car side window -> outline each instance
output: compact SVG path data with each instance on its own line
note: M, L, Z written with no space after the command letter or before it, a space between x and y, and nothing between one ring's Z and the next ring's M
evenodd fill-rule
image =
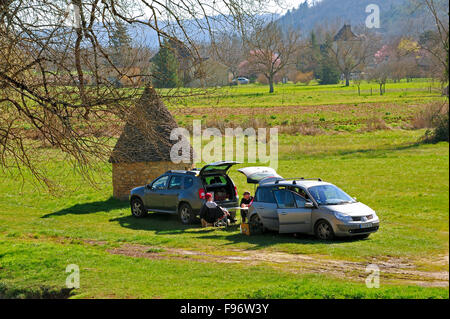
M283 190L275 190L274 193L276 199L278 204L279 208L295 208L295 203L293 195L293 193L289 191Z
M307 200L309 200L309 197L305 190L299 187L295 187L291 189L294 193L296 193L302 197Z
M262 187L257 190L255 197L256 197L256 201L260 202L271 203L276 203L276 202L271 189L266 187Z
M159 178L152 184L151 189L154 190L161 190L166 188L167 182L169 178L168 174Z
M168 189L181 189L182 184L182 180L183 180L182 176L178 176L174 175L176 176L172 176L169 183Z
M307 201L305 198L296 194L294 194L294 198L296 203L296 206L299 208L304 208Z
M194 182L192 177L184 177L184 189L189 189L191 186L192 188L192 186Z

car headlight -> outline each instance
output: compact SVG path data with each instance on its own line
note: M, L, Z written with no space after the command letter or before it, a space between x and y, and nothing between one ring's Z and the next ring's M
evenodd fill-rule
M351 222L353 220L351 216L349 216L349 215L338 212L334 212L334 216L341 221L346 222Z

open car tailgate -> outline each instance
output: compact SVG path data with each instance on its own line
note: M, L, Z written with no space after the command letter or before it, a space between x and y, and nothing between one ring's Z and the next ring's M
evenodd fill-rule
M263 183L266 181L281 179L282 177L279 175L277 173L273 168L267 167L247 167L243 168L237 170L243 174L247 177L247 183L254 184L258 184Z
M240 162L232 161L218 161L220 162L216 162L205 165L200 171L200 175L211 174L221 174L225 175L230 167L237 164L240 164Z

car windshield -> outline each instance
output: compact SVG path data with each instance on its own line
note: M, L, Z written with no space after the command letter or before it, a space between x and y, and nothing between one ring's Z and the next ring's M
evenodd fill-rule
M316 186L313 186L308 189L310 193L319 205L337 205L351 203L355 202L355 200L343 191L337 187L333 185L320 185Z

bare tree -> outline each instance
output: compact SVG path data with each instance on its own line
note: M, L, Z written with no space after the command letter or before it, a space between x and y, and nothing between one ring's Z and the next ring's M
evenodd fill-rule
M335 35L333 43L330 47L330 54L335 61L339 69L344 76L345 80L345 85L349 87L349 84L352 72L356 71L361 72L373 56L377 46L377 41L376 37L367 32L356 35L351 29L349 25L344 25L344 27Z
M399 37L401 38L394 39L387 45L389 48L389 54L388 58L391 70L390 75L394 82L406 78L408 82L412 77L419 77L423 74L421 72L423 68L419 62L423 61L423 52L421 51L418 43L412 39L404 37Z
M426 31L420 35L419 43L421 48L430 54L441 75L440 79L443 84L448 83L449 57L449 17L448 13L449 7L448 1L438 0L412 0L416 5L425 7L431 16L435 28Z
M244 50L242 40L237 34L220 33L216 38L215 45L212 47L214 55L217 59L219 61L227 67L232 75L233 79L239 76L239 66L242 61L245 60Z
M295 54L298 49L299 43L299 37L298 33L293 31L283 32L275 22L271 22L267 24L260 24L256 26L250 36L246 39L247 59L249 70L252 72L262 74L267 80L269 84L269 92L274 93L274 81L275 75L289 65L295 63Z
M386 83L390 75L390 63L387 61L379 63L376 67L375 67L369 71L368 75L368 79L375 82L379 85L379 92L381 96L385 93L385 89Z
M449 3L445 0L413 0L420 6L424 6L431 16L434 23L434 29L428 30L421 35L419 41L421 48L427 52L432 56L433 64L437 67L440 80L443 87L444 87L443 94L447 96L447 100L440 109L434 116L434 120L435 128L430 136L425 136L425 140L433 142L444 141L449 141L449 103L448 105L449 89L448 85L449 79Z
M139 95L143 85L152 75L147 68L142 68L140 62L141 48L148 52L134 37L129 56L118 64L110 53L109 44L118 23L128 27L139 27L155 34L158 39L172 39L182 42L192 56L198 54L192 39L193 33L211 34L212 24L216 29L222 24L239 30L246 15L255 13L264 2L260 0L254 0L245 2L234 0L206 1L200 0L169 1L123 0L72 0L68 5L66 0L0 0L0 167L17 169L28 168L38 180L51 185L38 161L48 161L51 153L63 154L80 171L89 176L91 164L108 159L113 143L109 140L114 133L108 132L115 123L123 123L128 115L131 106ZM46 152L45 157L36 153L49 146L61 152ZM126 83L130 88L123 91L116 82Z

